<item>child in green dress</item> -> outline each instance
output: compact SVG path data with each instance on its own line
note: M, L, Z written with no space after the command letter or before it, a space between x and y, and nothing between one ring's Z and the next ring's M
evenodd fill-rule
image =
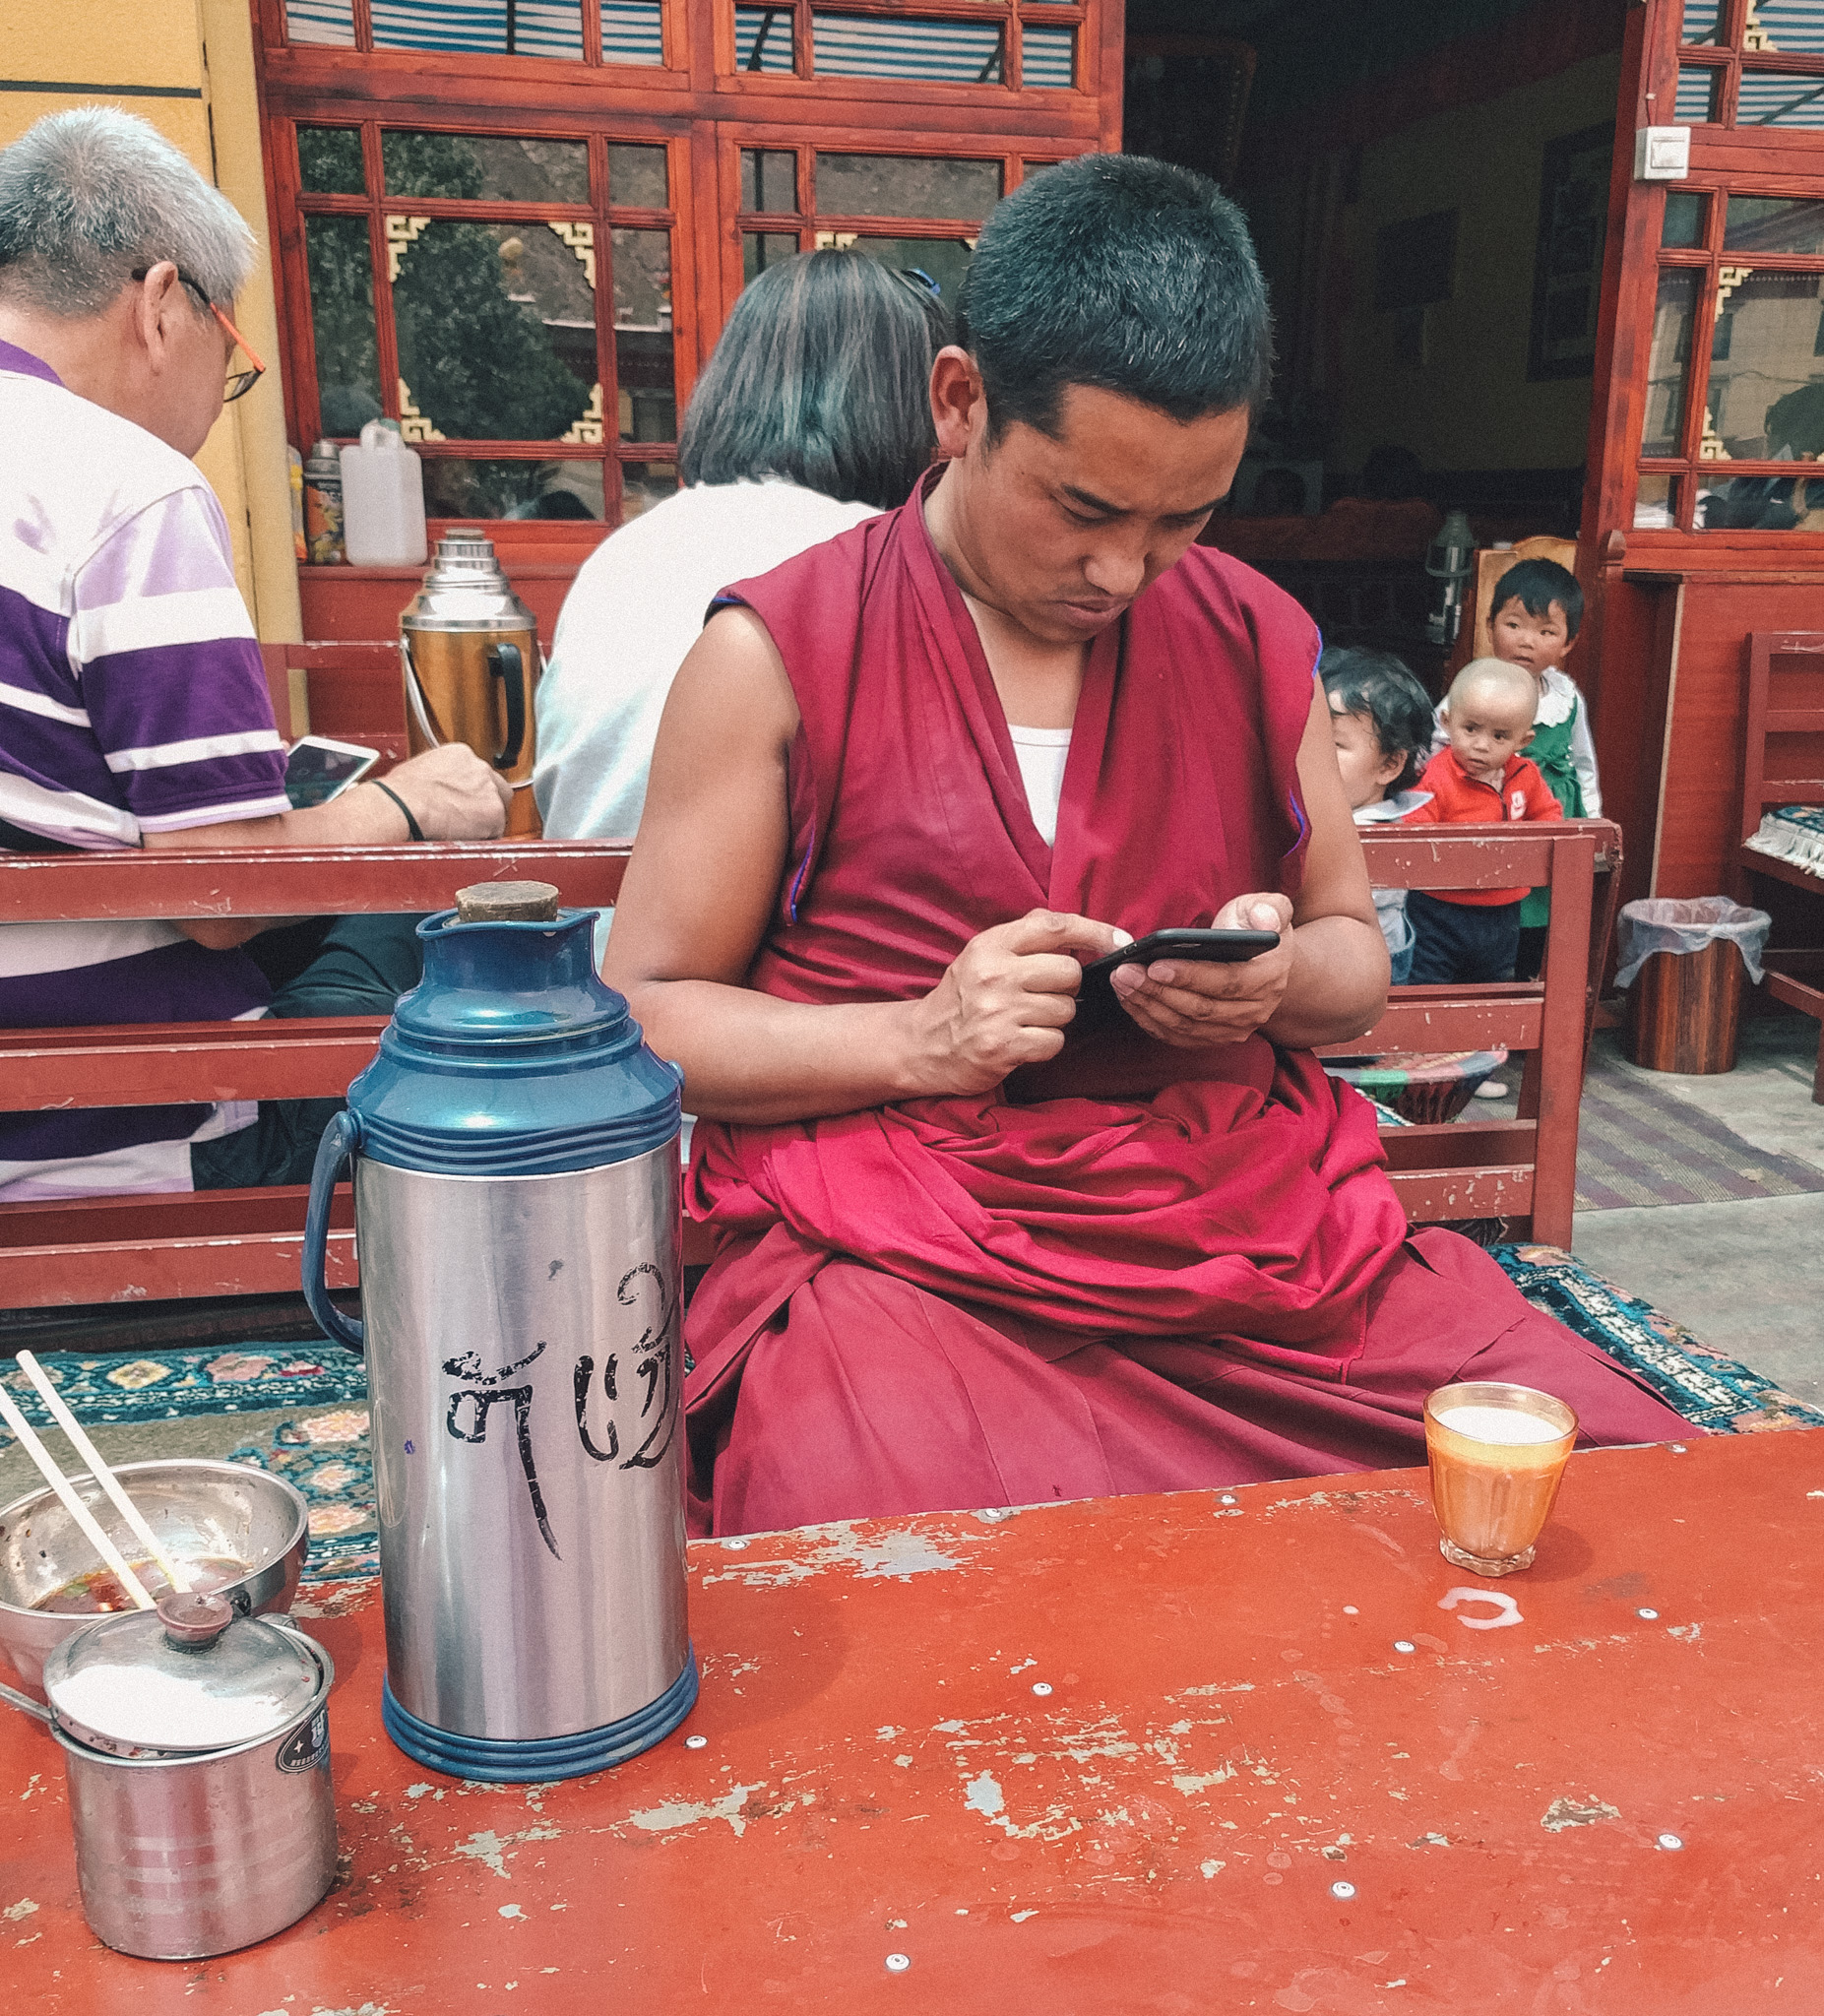
M1581 628L1583 596L1573 573L1552 561L1532 558L1519 562L1501 577L1494 592L1490 621L1491 656L1523 667L1534 675L1540 691L1532 740L1526 751L1569 818L1602 817L1602 795L1586 702L1577 685L1560 667ZM1534 979L1541 969L1549 911L1548 891L1533 890L1523 902L1516 978Z

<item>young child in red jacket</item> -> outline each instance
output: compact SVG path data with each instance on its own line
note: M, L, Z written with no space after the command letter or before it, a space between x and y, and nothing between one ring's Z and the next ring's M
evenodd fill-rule
M1472 661L1456 675L1441 713L1450 743L1427 764L1419 786L1433 795L1400 822L1407 825L1561 819L1562 807L1523 749L1532 741L1537 683L1523 666L1491 658ZM1523 888L1443 892L1411 891L1407 904L1415 941L1410 981L1415 984L1511 980L1518 951Z

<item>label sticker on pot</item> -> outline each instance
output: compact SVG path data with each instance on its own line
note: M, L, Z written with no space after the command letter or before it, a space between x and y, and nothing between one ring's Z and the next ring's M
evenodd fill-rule
M319 1710L307 1723L302 1725L281 1745L276 1757L277 1769L287 1774L301 1774L328 1763L329 1751L327 1710Z

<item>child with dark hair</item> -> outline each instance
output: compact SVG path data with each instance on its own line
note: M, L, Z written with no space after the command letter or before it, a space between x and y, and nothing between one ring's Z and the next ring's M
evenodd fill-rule
M1568 818L1602 816L1602 796L1587 706L1578 686L1561 668L1581 626L1585 599L1574 575L1559 564L1542 558L1518 561L1498 581L1491 605L1490 628L1492 657L1525 668L1538 685L1533 739L1526 752ZM1541 969L1549 911L1548 892L1532 890L1522 904L1517 978L1534 979Z
M1358 648L1334 646L1321 655L1317 668L1330 708L1338 765L1356 826L1397 821L1429 801L1431 793L1412 788L1430 740L1433 717L1430 700L1414 674L1396 655ZM1381 929L1390 955L1392 984L1405 984L1410 976L1414 944L1405 889L1372 890Z

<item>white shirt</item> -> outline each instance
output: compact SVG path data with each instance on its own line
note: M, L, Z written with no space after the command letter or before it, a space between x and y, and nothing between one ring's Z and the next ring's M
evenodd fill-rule
M618 529L585 563L566 598L536 697L536 753L533 788L548 837L630 839L638 830L660 714L677 668L699 635L713 597L736 581L763 573L877 514L874 505L837 501L792 483L772 481L691 486Z
M1054 845L1064 776L1073 731L1069 728L1057 729L1009 725L1009 730L1034 824L1047 845Z

